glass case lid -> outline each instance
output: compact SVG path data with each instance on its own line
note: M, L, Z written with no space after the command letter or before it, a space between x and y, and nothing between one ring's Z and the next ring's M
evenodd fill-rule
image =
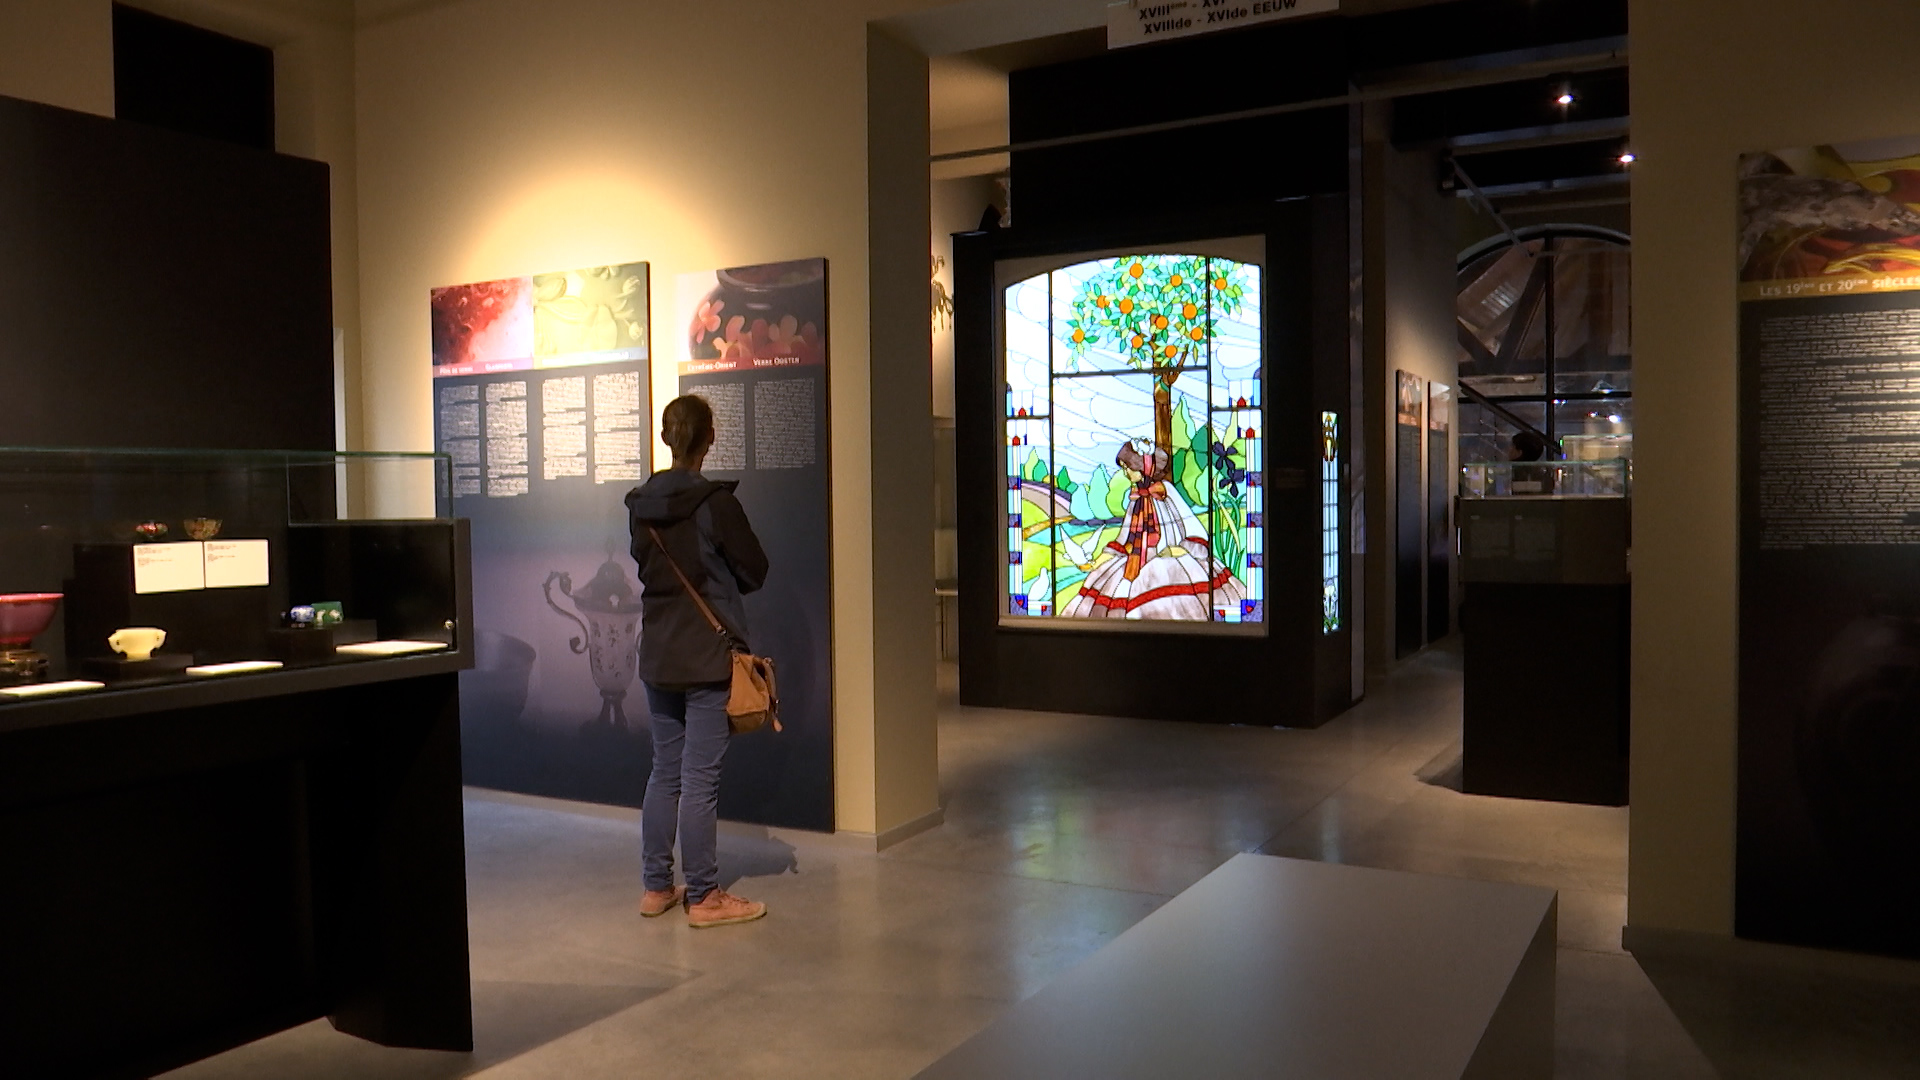
M1461 467L1461 498L1468 499L1517 498L1621 498L1630 496L1632 484L1632 460L1623 458L1593 460L1469 462Z

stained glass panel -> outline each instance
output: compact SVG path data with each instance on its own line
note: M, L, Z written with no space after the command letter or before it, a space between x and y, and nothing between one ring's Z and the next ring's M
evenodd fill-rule
M1321 457L1323 611L1323 633L1331 633L1341 629L1341 584L1339 568L1339 522L1340 518L1338 416L1331 412L1322 412Z
M1264 428L1259 266L1206 256L1154 254L1084 262L1019 282L1006 290L1004 318L1007 419L1007 615L1038 618L1261 624L1265 616Z

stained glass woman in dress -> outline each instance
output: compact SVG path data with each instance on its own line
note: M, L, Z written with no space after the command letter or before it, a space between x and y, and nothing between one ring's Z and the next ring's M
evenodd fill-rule
M1115 460L1131 482L1122 537L1109 543L1062 614L1071 618L1121 618L1207 621L1210 604L1238 604L1243 595L1240 584L1226 567L1213 564L1204 530L1169 476L1169 456L1145 440L1132 440L1121 448Z

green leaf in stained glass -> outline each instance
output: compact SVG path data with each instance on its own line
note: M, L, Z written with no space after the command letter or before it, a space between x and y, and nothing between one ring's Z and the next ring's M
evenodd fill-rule
M1070 512L1075 520L1082 521L1093 520L1107 516L1104 505L1105 487L1097 474L1093 482L1077 484L1071 495ZM1095 496L1101 498L1102 502L1097 512L1092 500Z
M1174 464L1177 481L1183 495L1191 506L1205 508L1208 504L1206 487L1208 472L1203 458L1188 447L1178 452L1179 457Z
M1108 484L1106 495L1107 517L1121 517L1126 513L1127 499L1131 484L1124 472L1113 474Z

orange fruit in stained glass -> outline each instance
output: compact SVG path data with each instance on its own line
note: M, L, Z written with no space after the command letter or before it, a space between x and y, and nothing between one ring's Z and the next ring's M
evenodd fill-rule
M1141 263L1135 263L1128 270L1129 275L1135 279L1141 278L1144 274L1144 265Z
M1182 314L1185 319L1190 320L1194 319L1198 313L1198 309L1196 305L1189 303L1183 306L1182 310Z
M1076 343L1083 343L1085 340L1085 334L1081 329L1077 328L1072 332L1072 340Z
M1177 287L1183 283L1183 276L1175 274L1170 278L1169 285L1173 287Z
M1095 298L1096 307L1097 306L1103 309L1107 307L1109 302L1107 297L1100 295Z
M1145 340L1143 336L1136 334L1131 341L1131 346L1136 349L1140 348L1144 343Z
M1227 283L1227 279L1223 276L1214 280L1213 285L1216 290L1225 290Z
M1165 347L1163 351L1165 356L1169 358L1176 356L1178 350L1173 346L1170 345Z
M1204 328L1196 327L1190 333L1191 338L1197 342L1204 340L1205 335Z
M1134 309L1134 301L1130 298L1123 298L1120 302L1119 309L1122 314L1131 314Z
M1153 326L1157 329L1165 329L1168 324L1168 319L1163 315L1156 315L1153 319Z

